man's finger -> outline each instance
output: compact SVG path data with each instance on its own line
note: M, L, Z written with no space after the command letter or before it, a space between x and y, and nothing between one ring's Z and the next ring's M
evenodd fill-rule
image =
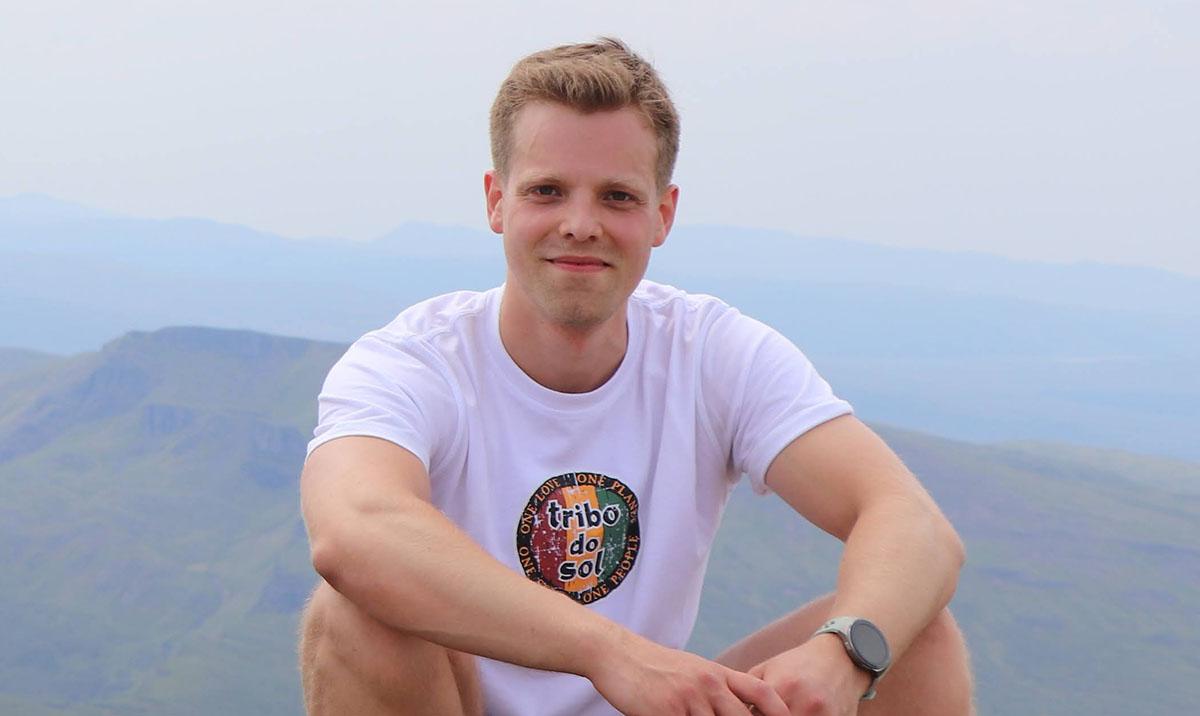
M717 696L713 703L713 706L716 716L750 716L759 712L755 710L753 706L744 702L739 696L735 696L732 690L728 690Z
M754 713L760 713L766 716L789 716L788 707L776 691L769 685L763 681L751 675L733 670L729 670L728 681L731 690L743 702L755 707Z

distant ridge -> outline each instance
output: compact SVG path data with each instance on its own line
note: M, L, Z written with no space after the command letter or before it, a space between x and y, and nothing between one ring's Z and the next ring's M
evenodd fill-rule
M344 345L275 336L252 331L191 327L172 327L150 332L130 332L105 344L100 351L77 355L44 369L36 381L27 381L22 374L0 375L0 462L35 452L79 426L122 417L142 404L169 405L178 409L211 411L215 408L253 413L260 406L276 407L280 396L272 392L281 379L293 376L298 366L306 366L312 380L318 380L345 349ZM191 377L198 369L204 372L203 386ZM315 393L303 399L315 409ZM273 414L260 416L274 420L286 417ZM294 409L298 397L285 404Z
M735 228L680 226L652 260L649 277L716 296L780 330L810 356L835 388L867 418L963 439L982 441L1042 439L1113 447L1186 459L1200 459L1200 373L1194 369L1200 358L1200 280L1147 269L1024 262L983 255L890 248L855 242ZM0 344L65 354L94 350L119 334L176 325L206 325L348 343L420 300L452 290L492 288L504 279L501 240L487 231L409 223L373 242L288 239L243 227L198 219L147 220L125 217L20 223L9 213L0 217Z
M279 352L294 359L318 347L344 351L346 346L342 344L296 337L281 336L250 330L195 326L169 326L151 331L132 331L105 344L101 352L106 353L140 352L152 347L190 353L214 353L243 358L259 359Z
M1155 488L1192 499L1200 496L1200 462L1181 460L1114 449L1040 441L1012 441L999 443L992 447L1009 455L1013 465L1021 465L1023 457L1042 465L1054 466L1061 471L1072 471L1086 479L1093 480L1106 476L1127 481L1131 485L1151 485Z
M288 239L245 227L199 219L148 220L88 214L92 211L44 197L6 199L8 209L0 212L0 259L11 271L0 291L0 343L61 353L94 348L103 339L126 330L176 324L233 326L321 339L348 340L384 322L402 307L430 295L458 288L485 288L502 282L504 271L499 237L471 229L407 223L373 242ZM1069 266L1013 260L988 255L891 248L844 240L808 238L779 232L731 228L680 226L653 259L649 277L693 290L715 292L754 315L771 311L755 302L781 299L775 294L799 291L825 299L822 308L833 315L862 311L854 297L881 296L876 312L899 300L914 307L943 304L984 321L996 320L996 313L1029 305L1096 323L1102 317L1121 330L1153 322L1152 336L1165 336L1180 319L1200 319L1200 280L1151 269L1085 264ZM1108 331L1088 330L1086 334L1100 341ZM63 221L32 220L51 214ZM46 208L66 206L59 215ZM380 323L363 322L368 313Z
M755 279L779 279L821 283L871 284L933 288L968 294L1014 296L1055 305L1200 317L1200 278L1150 267L1084 261L1061 263L1009 258L983 252L894 247L841 238L812 237L783 231L728 226L683 224L676 227L666 244L656 252L653 264L669 276L717 275ZM0 198L0 249L22 247L28 251L46 243L103 256L104 242L95 238L116 239L109 230L81 227L73 234L39 236L36 245L29 237L4 233L4 222L59 220L119 221L127 236L118 241L154 255L169 247L179 250L195 240L216 248L236 248L252 258L264 247L276 252L303 247L320 247L338 253L386 251L416 257L450 257L500 260L500 237L478 229L408 221L370 241L287 238L245 226L199 218L145 219L126 217L37 193ZM153 255L140 259L156 266Z
M806 237L781 231L721 226L683 226L677 227L654 259L674 276L711 275L718 266L722 276L759 280L784 279L803 283L824 284L830 283L902 286L960 294L1017 297L1028 301L1066 307L1083 307L1131 313L1148 312L1164 315L1200 317L1200 278L1151 267L1106 264L1088 261L1058 263L1010 258L982 252L892 247L844 239Z

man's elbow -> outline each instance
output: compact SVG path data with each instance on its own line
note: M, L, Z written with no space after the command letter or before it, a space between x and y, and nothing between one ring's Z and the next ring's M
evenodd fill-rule
M340 565L344 563L340 548L329 535L310 535L310 557L313 568L322 579L336 589L341 581L341 574Z
M953 526L945 517L940 518L940 539L951 558L956 569L960 569L965 564L966 558L966 550L965 545L957 531Z
M310 558L314 571L333 588L345 594L362 586L362 578L370 571L364 564L371 552L368 533L373 531L371 521L376 516L351 509L329 510L318 519L308 520Z
M938 540L945 555L950 575L947 599L956 591L959 574L966 561L966 549L963 541L951 523L944 516L938 515Z
M355 537L354 533L346 530L345 525L362 525L361 521L343 504L317 501L306 502L302 501L304 510L304 519L308 536L310 560L314 570L321 578L336 589L343 584L354 550L351 540Z
M414 497L389 501L340 499L323 503L306 513L311 564L318 575L343 595L370 593L379 586L378 576L381 560L393 567L398 567L403 555L389 549L389 545L403 544L410 540L411 534L405 527L417 521L414 515L424 503ZM380 558L384 551L392 556L388 559Z

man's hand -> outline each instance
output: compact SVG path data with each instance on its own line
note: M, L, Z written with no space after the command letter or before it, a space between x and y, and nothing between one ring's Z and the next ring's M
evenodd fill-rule
M599 693L625 716L687 716L712 714L716 716L745 716L753 713L768 716L789 716L788 708L778 694L759 678L726 667L693 654L665 647L630 633L626 634L599 658L588 676Z
M861 697L870 685L870 676L852 662L837 634L823 634L815 637L797 647L782 653L751 668L749 674L759 678L779 695L786 704L789 714L796 716L854 716L857 712Z

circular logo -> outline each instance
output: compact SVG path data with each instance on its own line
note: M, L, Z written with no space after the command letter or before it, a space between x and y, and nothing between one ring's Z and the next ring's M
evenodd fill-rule
M580 603L587 604L606 596L619 586L632 569L640 546L637 498L631 489L619 480L598 473L574 472L556 476L547 480L534 492L520 516L516 534L517 555L526 575L532 580L567 594Z

